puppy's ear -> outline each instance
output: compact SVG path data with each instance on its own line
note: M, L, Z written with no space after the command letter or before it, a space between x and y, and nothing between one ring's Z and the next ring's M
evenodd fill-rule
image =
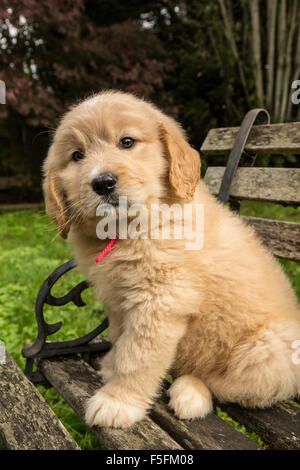
M195 190L200 178L200 172L201 162L199 153L190 146L186 140L181 130L177 128L176 123L170 125L162 124L160 127L161 139L165 147L167 157L169 161L169 180L172 187L174 188L176 195L188 201L193 199Z
M70 228L70 221L67 215L67 209L64 196L60 184L58 177L53 169L49 169L46 173L43 185L43 189L46 209L46 211L50 218L51 222L55 224L58 228L59 234L62 238L66 239Z

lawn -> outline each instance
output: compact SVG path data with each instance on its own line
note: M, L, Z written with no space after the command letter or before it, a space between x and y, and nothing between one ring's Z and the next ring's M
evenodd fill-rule
M50 225L48 217L42 212L22 211L18 212L3 212L0 216L0 339L4 340L8 351L24 371L25 361L21 354L21 349L27 344L35 339L37 335L34 310L35 298L42 283L55 268L72 258L72 254L67 243L58 237L56 228ZM63 308L47 306L45 310L47 322L52 323L62 320L63 324L62 330L53 335L50 339L71 339L88 332L97 326L104 317L103 307L93 296L89 289L83 292L82 297L88 305L79 309L72 303ZM94 436L54 389L45 390L42 386L38 388L54 411L82 449L96 449L101 448ZM63 295L84 278L73 269L60 282L52 292L57 295Z
M0 217L0 339L5 341L7 350L13 357L20 367L24 370L25 361L21 354L21 349L36 338L37 332L34 313L35 298L42 282L53 270L64 262L72 258L72 253L67 243L58 237L56 228L50 225L49 220L44 212L21 211L19 212L1 212ZM88 306L79 309L72 303L61 309L49 306L46 310L46 320L51 323L63 320L63 330L53 335L52 339L70 339L86 333L98 325L104 316L103 306L94 297L91 291L87 289L82 296ZM45 390L41 387L38 388L49 404L82 449L102 449L94 436L58 394L53 389ZM283 207L270 204L259 204L252 202L243 202L242 211L245 215L273 218L290 221L300 222L300 212L290 207ZM74 270L66 275L54 292L58 295L62 295L84 278ZM280 261L291 280L300 299L300 266L295 263L286 261ZM244 432L246 431L219 410L219 415ZM250 436L260 443L258 436Z

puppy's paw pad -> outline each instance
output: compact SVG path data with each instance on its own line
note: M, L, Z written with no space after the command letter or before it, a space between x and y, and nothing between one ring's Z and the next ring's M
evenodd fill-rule
M131 405L128 405L118 398L110 396L105 391L101 390L89 399L86 410L85 419L87 424L91 426L95 425L119 428L124 428L130 426L144 418L145 414L145 411Z
M204 384L199 379L188 376L181 376L173 383L168 392L169 396L170 396L169 407L174 410L175 415L181 419L187 419L204 418L207 414L211 412L213 407L212 402L212 398L210 392Z

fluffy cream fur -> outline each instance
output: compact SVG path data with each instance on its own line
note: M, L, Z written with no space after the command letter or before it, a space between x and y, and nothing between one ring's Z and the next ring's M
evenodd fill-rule
M99 299L104 302L110 325L109 333L113 346L103 361L102 373L105 384L87 404L86 420L91 425L126 427L143 418L151 405L167 372L172 373L175 381L170 390L170 406L180 418L204 417L212 408L211 393L222 401L232 401L247 406L264 407L300 394L300 366L292 362L292 343L300 338L300 315L296 297L286 277L278 264L249 227L213 197L200 179L200 159L198 153L190 147L180 126L152 105L131 95L118 92L105 92L84 101L70 110L63 118L57 130L44 167L45 176L44 189L47 212L63 237L69 236L80 269L92 284ZM119 240L110 254L98 265L94 260L107 243L96 237L96 207L102 200L91 188L91 178L105 170L118 175L118 194L128 197L129 201L150 207L151 203L205 204L204 247L198 251L185 250L185 240ZM135 147L125 150L117 144L124 136L136 139ZM77 149L85 154L84 159L74 163L71 156Z
M200 379L192 375L182 375L175 380L168 391L170 398L169 406L172 408L177 416L182 419L191 419L201 417L205 417L212 409L212 397L210 391Z

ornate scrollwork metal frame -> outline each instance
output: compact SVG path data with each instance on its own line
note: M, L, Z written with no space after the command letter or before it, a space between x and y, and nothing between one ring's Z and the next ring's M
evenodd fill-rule
M62 326L62 322L51 324L47 323L44 318L44 305L62 306L72 302L79 307L86 305L81 296L82 292L89 287L88 281L84 281L80 283L72 289L65 295L61 297L56 297L51 294L51 290L55 283L66 273L76 266L75 260L70 260L59 267L45 280L40 289L36 300L35 309L38 328L38 337L34 342L23 349L22 353L26 360L25 374L35 385L43 385L47 387L51 386L38 369L34 371L34 359L39 358L47 358L56 356L69 355L81 353L104 352L110 350L110 344L108 340L97 342L90 342L94 339L108 327L108 319L106 318L99 326L89 333L74 340L62 341L55 341L47 342L47 337L57 332Z

